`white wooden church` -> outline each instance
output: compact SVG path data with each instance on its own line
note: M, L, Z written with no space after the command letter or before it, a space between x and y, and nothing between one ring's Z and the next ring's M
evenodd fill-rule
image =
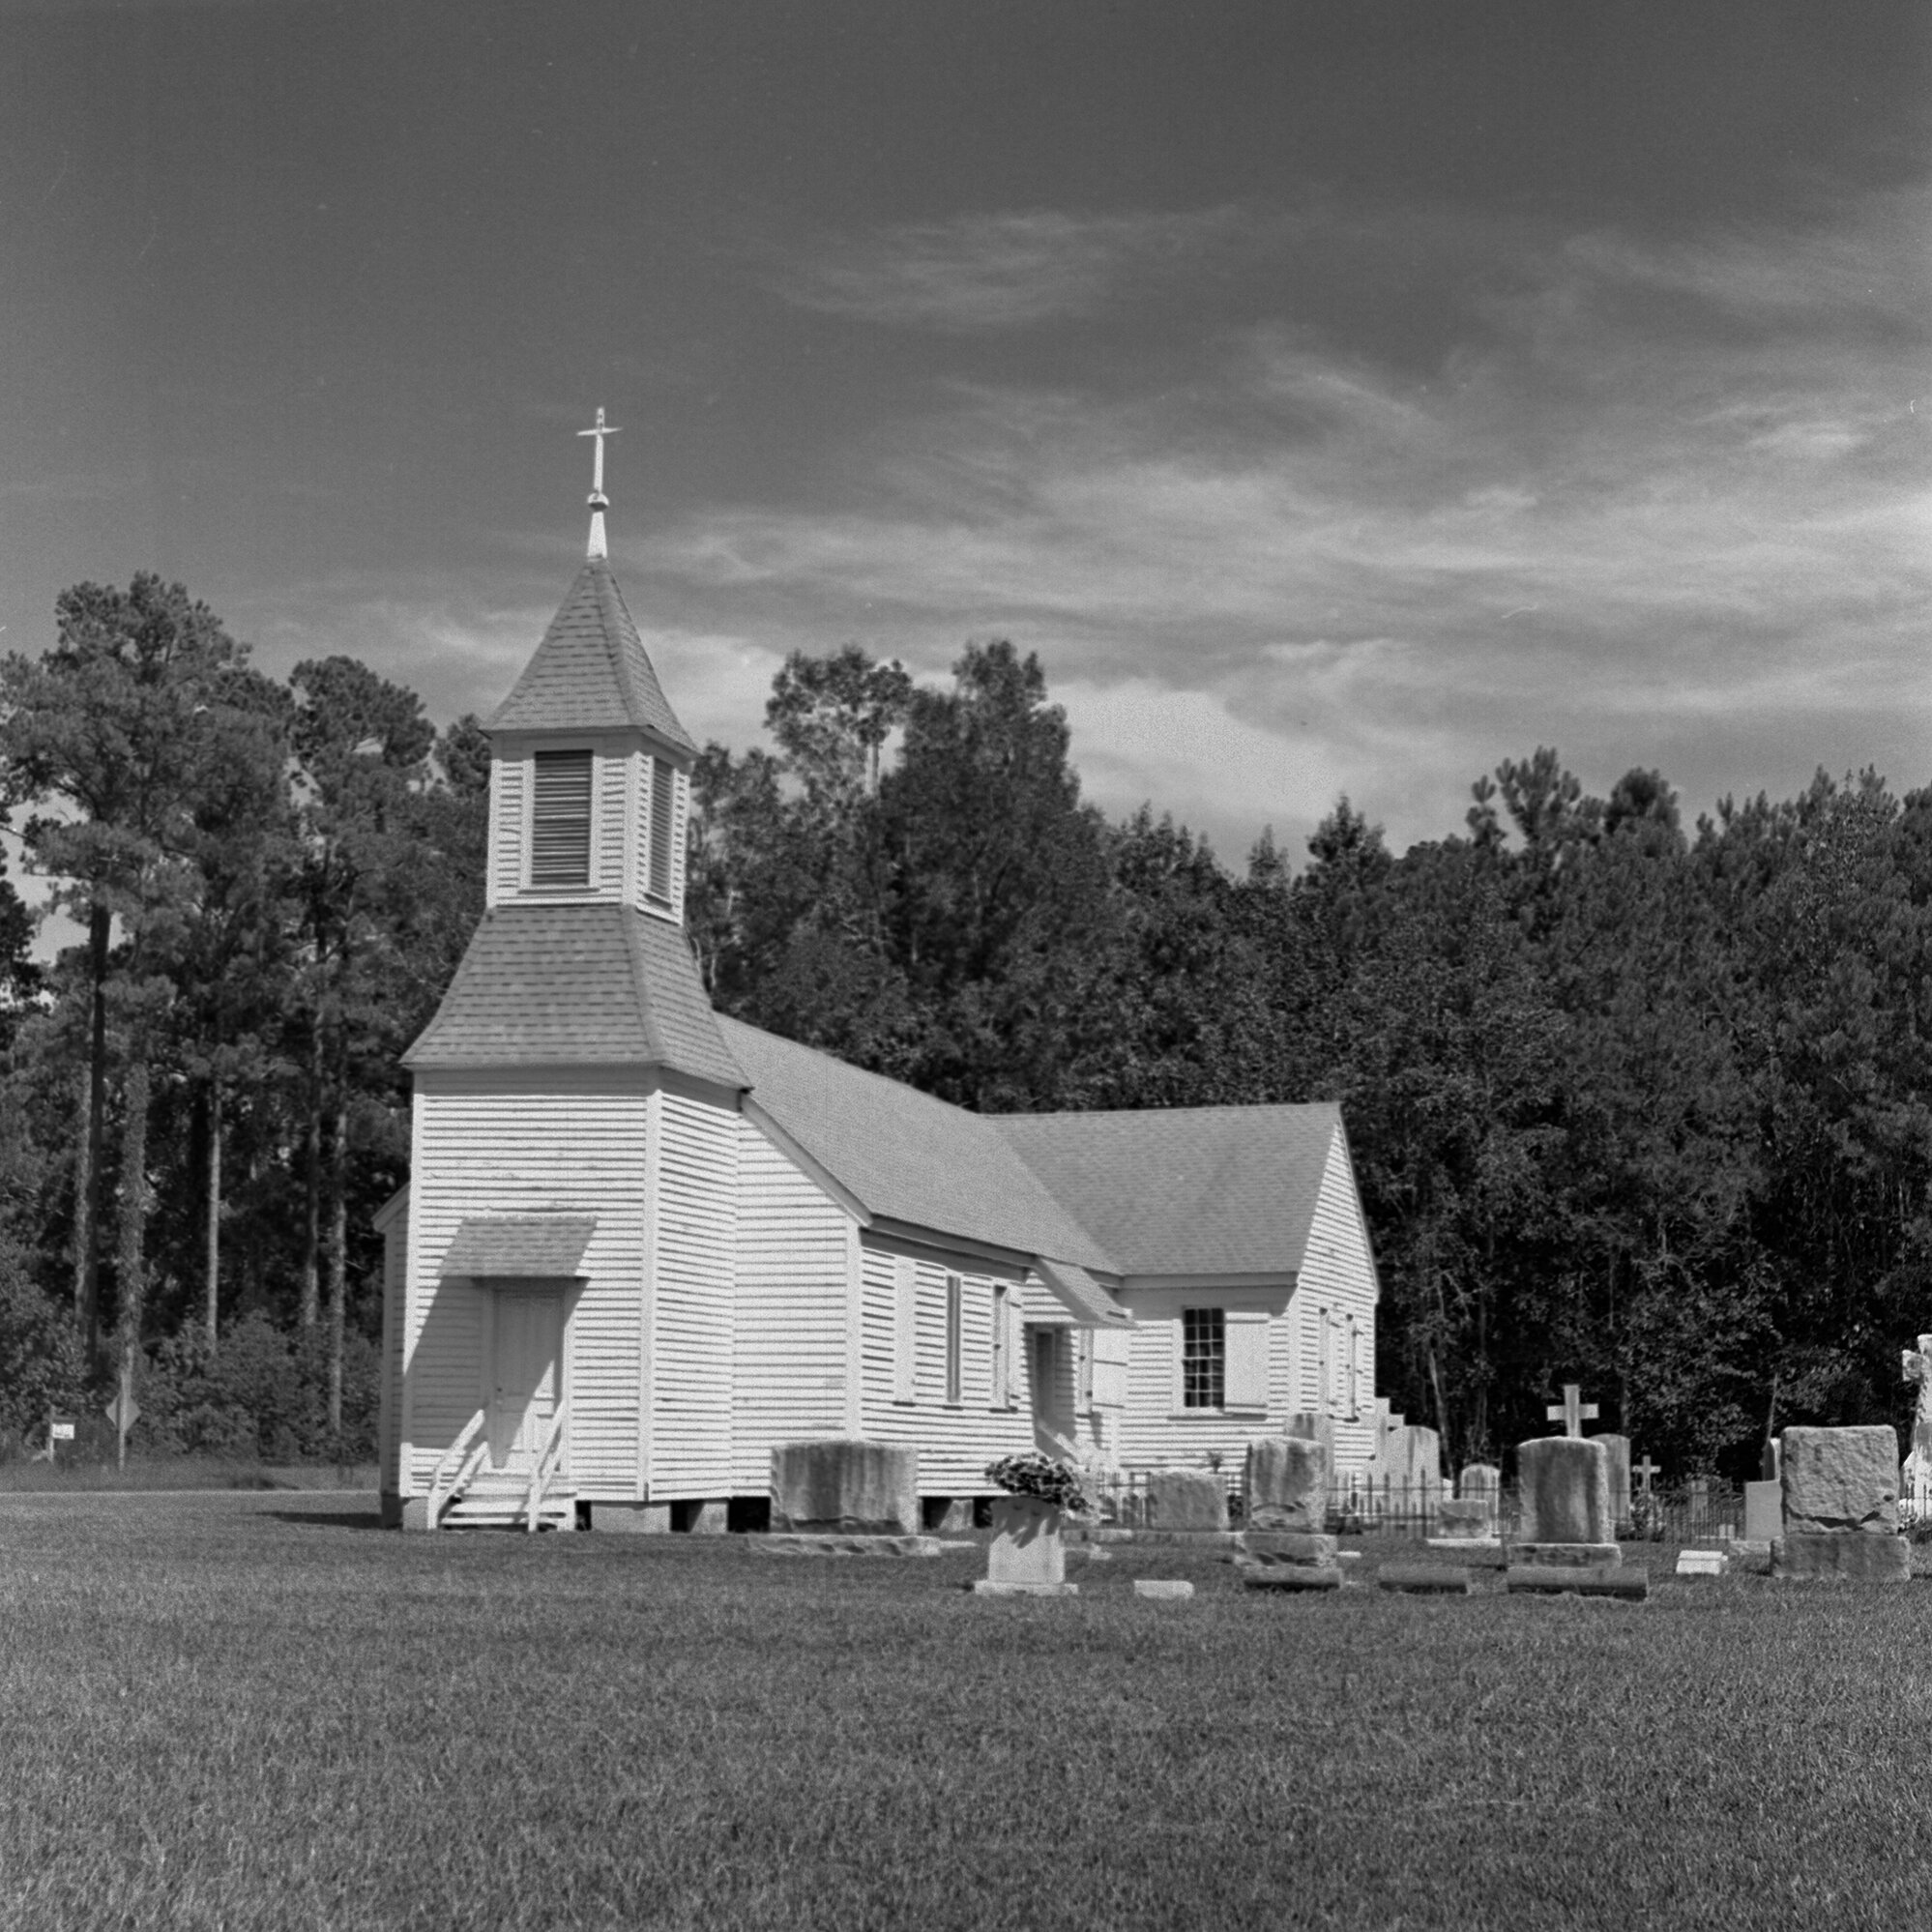
M1240 1458L1246 1442L1307 1411L1332 1418L1339 1469L1366 1466L1373 1454L1375 1273L1339 1110L1325 1104L993 1117L969 1112L713 1011L683 930L689 775L697 750L667 701L605 555L600 434L588 557L523 674L493 716L487 909L437 1014L404 1058L413 1077L412 1180L377 1216L386 1254L381 1463L385 1519L413 1526L491 1521L691 1529L756 1520L776 1443L822 1436L917 1445L922 1496L956 1501L988 1492L987 1460L1031 1448L1119 1470Z

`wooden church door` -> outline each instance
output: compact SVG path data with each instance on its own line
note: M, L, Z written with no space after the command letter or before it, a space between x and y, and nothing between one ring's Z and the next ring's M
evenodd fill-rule
M498 1292L496 1299L491 1396L488 1422L490 1465L496 1469L529 1470L543 1447L557 1405L563 1298L551 1293Z

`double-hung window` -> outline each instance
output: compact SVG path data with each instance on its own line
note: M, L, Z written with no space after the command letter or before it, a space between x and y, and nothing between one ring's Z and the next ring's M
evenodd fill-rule
M535 752L530 867L530 885L535 888L569 889L589 886L592 817L592 753L587 750Z
M1225 1316L1221 1309L1189 1308L1183 1311L1182 1351L1182 1401L1184 1409L1219 1409L1225 1406L1226 1344Z

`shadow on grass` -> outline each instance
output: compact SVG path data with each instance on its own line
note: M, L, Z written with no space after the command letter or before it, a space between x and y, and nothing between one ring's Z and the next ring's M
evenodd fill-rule
M380 1510L338 1511L333 1510L278 1509L265 1512L279 1522L307 1528L319 1527L370 1531L379 1530L383 1528Z

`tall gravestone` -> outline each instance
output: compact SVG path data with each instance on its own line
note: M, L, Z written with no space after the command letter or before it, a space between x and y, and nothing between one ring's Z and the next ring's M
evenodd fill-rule
M1608 1459L1608 1478L1613 1520L1618 1530L1627 1529L1630 1522L1631 1470L1631 1445L1628 1436L1609 1431L1589 1439L1603 1444Z
M917 1449L856 1439L819 1439L777 1444L772 1451L772 1525L774 1530L813 1534L904 1535L920 1531Z
M1315 1440L1280 1437L1260 1439L1248 1445L1244 1475L1244 1526L1249 1531L1294 1531L1319 1533L1325 1529L1332 1462L1328 1447Z
M1468 1464L1460 1475L1454 1499L1445 1496L1437 1506L1436 1524L1439 1538L1491 1542L1497 1538L1499 1522L1500 1472L1491 1464Z
M1899 1531L1897 1438L1888 1424L1840 1428L1790 1426L1782 1434L1782 1535L1771 1550L1773 1574L1791 1579L1832 1575L1870 1581L1902 1582L1909 1577L1909 1549Z
M1536 1439L1517 1446L1520 1521L1516 1544L1518 1559L1528 1565L1610 1567L1620 1564L1610 1488L1608 1453L1599 1440L1564 1436Z

